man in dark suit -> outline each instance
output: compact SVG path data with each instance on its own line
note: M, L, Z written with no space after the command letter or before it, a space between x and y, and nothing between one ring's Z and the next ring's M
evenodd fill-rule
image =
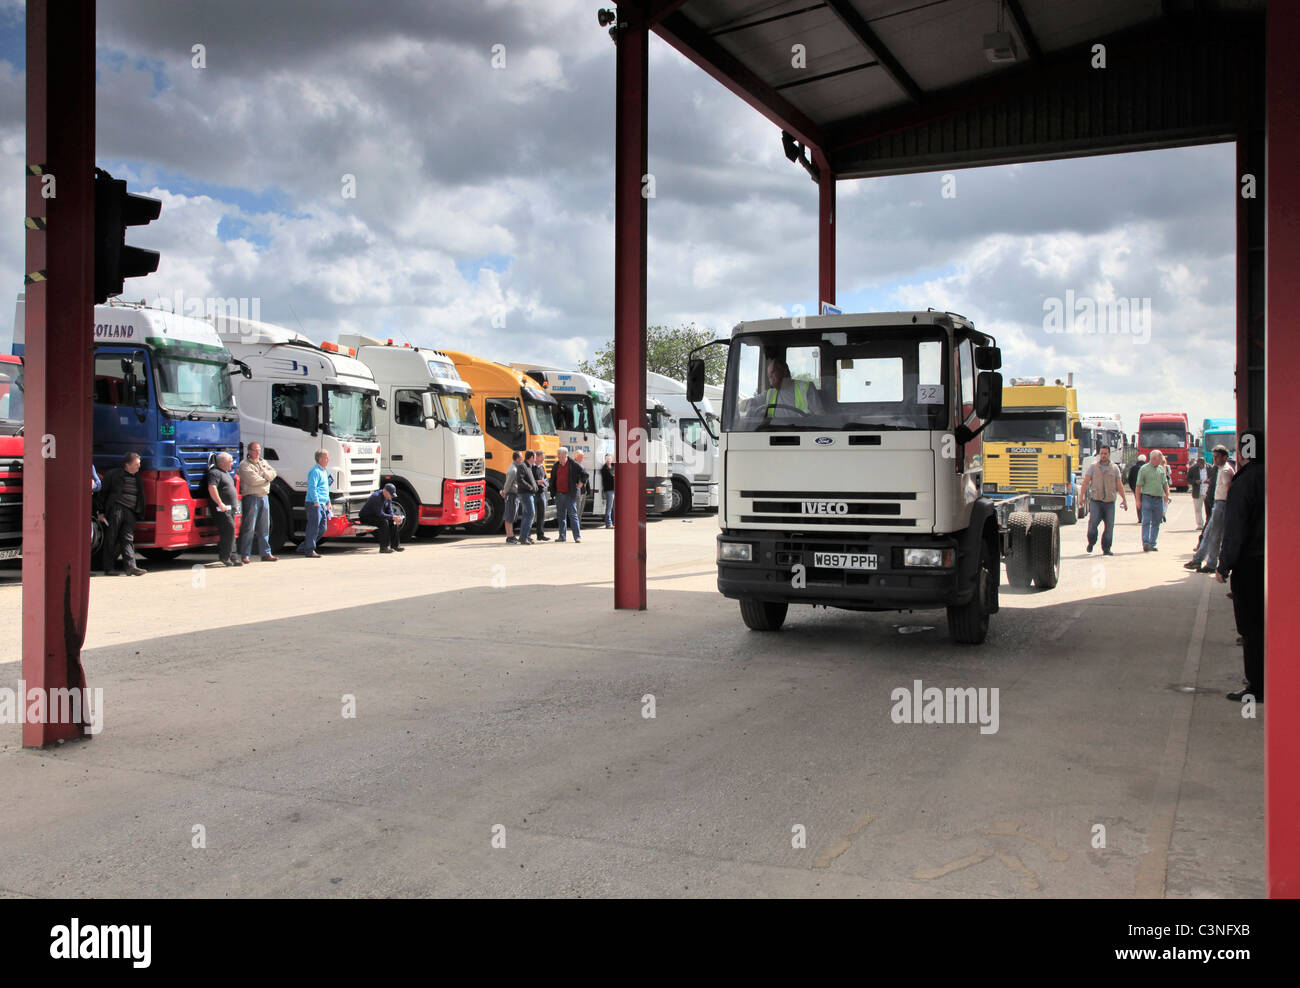
M109 471L104 476L101 488L93 498L97 517L107 528L103 548L103 571L106 576L118 576L115 566L119 545L125 564L125 572L131 575L144 575L145 571L137 565L134 550L134 526L145 513L145 494L142 481L139 477L140 459L138 452L127 452L123 458L123 466Z
M1215 575L1220 584L1230 579L1238 630L1243 639L1246 686L1227 694L1228 699L1239 702L1249 695L1259 704L1264 700L1264 644L1265 622L1264 594L1265 530L1265 479L1262 430L1249 430L1241 434L1238 446L1238 470L1228 490L1225 504L1216 504L1215 511L1224 510L1224 529Z

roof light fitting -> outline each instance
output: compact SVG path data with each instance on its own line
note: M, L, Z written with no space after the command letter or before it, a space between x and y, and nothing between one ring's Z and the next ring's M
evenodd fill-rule
M788 131L782 131L782 141L784 153L788 160L799 163L808 173L814 182L820 182L820 171L817 165L808 156L806 146L800 143Z
M983 35L982 47L989 61L994 64L998 64L1018 61L1018 51L1014 35L1005 28L1005 7L1004 0L995 0L997 15L996 31Z

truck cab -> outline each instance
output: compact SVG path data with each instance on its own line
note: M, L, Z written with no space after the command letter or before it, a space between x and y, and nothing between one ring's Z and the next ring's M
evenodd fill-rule
M1005 555L1013 585L1053 587L1059 574L1059 528L1055 514L1029 511L1026 496L996 503L982 494L984 479L982 429L999 414L1002 386L996 342L958 314L932 311L810 316L797 328L788 318L739 323L730 338L719 446L722 464L718 546L718 590L739 601L743 621L753 630L778 631L792 603L870 611L947 608L951 636L959 642L982 643L998 604L1000 561ZM703 397L704 360L690 360L688 398Z
M1050 385L1042 378L1012 378L1002 391L1002 415L984 432L984 493L995 500L1029 494L1031 510L1054 511L1065 526L1076 523L1080 508L1078 494L1082 474L1081 451L1082 431L1075 388L1062 380Z
M1149 462L1152 450L1159 449L1165 456L1171 488L1184 492L1188 487L1187 471L1189 466L1192 443L1187 414L1183 412L1169 413L1144 413L1140 415L1137 445L1139 453L1146 456Z
M0 560L20 558L21 554L23 517L22 507L24 435L24 400L23 367L21 358L0 353Z
M685 383L651 371L647 375L647 394L663 404L672 420L663 432L671 459L673 492L672 504L667 513L671 515L683 515L693 509L706 510L719 505L718 462L718 448L708 430L700 425L704 417L716 422L716 411L707 394L694 404L688 400Z
M233 356L249 373L237 381L242 442L260 441L265 459L278 471L270 495L270 547L277 554L288 540L305 534L307 478L319 448L329 453L330 503L324 538L361 534L359 513L368 495L379 487L381 447L375 425L375 399L380 395L369 368L333 343L318 344L299 332L260 321L230 316L216 316L213 324Z
M1201 460L1206 463L1212 462L1212 451L1216 445L1224 445L1229 451L1230 459L1235 459L1237 437L1235 418L1206 418L1203 420L1200 440Z
M407 344L399 346L365 335L340 336L338 346L352 350L373 375L380 394L376 410L376 424L381 450L381 483L394 483L405 522L400 536L409 540L421 527L431 534L448 527L475 523L483 517L485 452L482 431L474 412L471 388L460 377L451 358L441 351Z
M453 362L459 375L471 387L474 412L483 429L485 465L484 516L468 529L477 534L495 534L504 528L504 500L501 491L515 451L542 450L544 465L548 471L555 461L561 444L556 431L557 402L536 381L509 365L462 352L444 351ZM554 519L554 505L548 501L547 520Z

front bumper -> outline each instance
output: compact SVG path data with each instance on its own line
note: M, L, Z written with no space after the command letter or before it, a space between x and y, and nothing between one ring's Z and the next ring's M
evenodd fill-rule
M1028 511L1059 512L1075 506L1075 498L1073 494L1047 494L1036 492L1021 492L1011 494L1001 493L996 494L988 493L982 496L994 501L1005 500L1014 497L1027 497L1029 501Z
M718 589L726 598L750 598L771 602L815 604L858 610L931 609L965 602L971 592L959 593L956 563L959 557L957 539L940 535L923 537L869 533L819 536L769 532L729 532L718 535L718 543L750 543L753 547L753 562L718 561ZM878 564L875 570L830 569L814 567L814 552L874 553ZM904 548L928 548L952 550L952 567L932 569L902 566L901 553Z
M672 485L670 480L655 481L652 485L648 483L645 494L645 509L648 514L662 514L672 507Z
M419 525L461 525L475 522L483 518L485 479L478 479L460 481L444 480L441 505L420 505L418 520Z

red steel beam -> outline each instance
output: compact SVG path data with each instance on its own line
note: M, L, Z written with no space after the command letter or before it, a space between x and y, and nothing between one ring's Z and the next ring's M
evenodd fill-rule
M1300 364L1300 331L1293 301L1293 274L1300 269L1300 109L1300 60L1294 56L1300 45L1300 5L1273 2L1268 8L1266 71L1267 110L1266 331L1266 420L1271 428L1272 456L1266 446L1267 481L1266 636L1266 688L1270 715L1266 719L1266 868L1269 897L1300 897L1300 735L1290 717L1300 708L1300 665L1294 661L1294 644L1300 637L1300 609L1291 604L1300 588L1295 562L1300 550L1300 519L1291 508L1300 479L1300 459L1286 455L1288 426L1295 410L1294 375Z
M26 99L27 215L45 222L29 224L26 236L25 365L26 399L23 524L22 671L27 690L45 690L86 687L81 661L89 593L89 499L92 429L91 409L93 297L93 180L95 136L95 2L84 0L29 0L26 10ZM22 744L32 748L88 734L86 710L80 723L23 723ZM53 177L55 195L45 198L49 175Z
M646 362L647 207L644 184L648 169L648 25L642 5L625 1L620 7L616 60L615 256L615 409L619 442L615 480L615 569L614 592L616 609L644 610L646 606L646 539L645 516L646 442L634 439L645 436Z
M835 225L836 203L836 177L825 157L820 151L814 151L813 159L819 170L819 215L818 220L819 302L827 302L834 305L836 301L836 234Z

